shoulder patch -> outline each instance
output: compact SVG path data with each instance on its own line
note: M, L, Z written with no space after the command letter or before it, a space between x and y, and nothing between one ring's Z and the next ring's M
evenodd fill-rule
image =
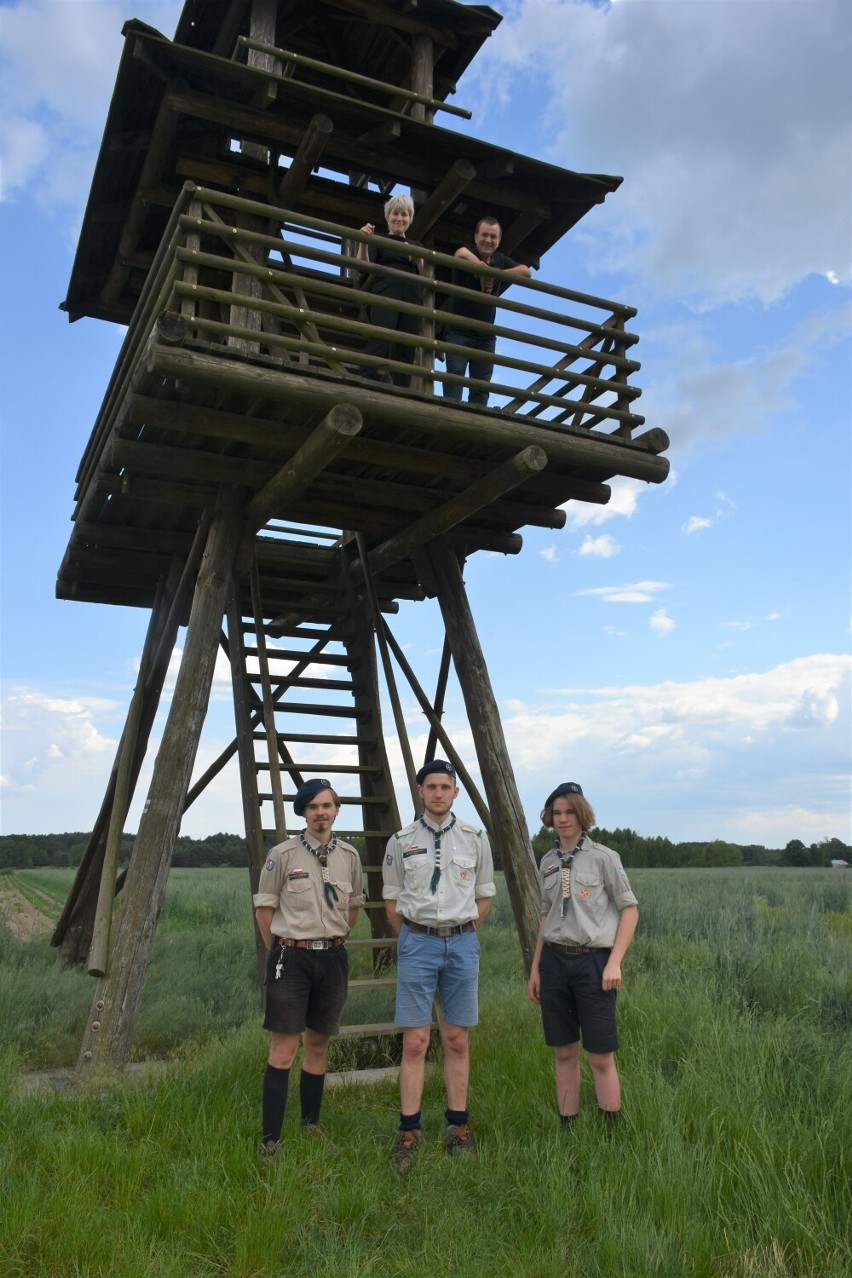
M274 858L269 858L267 862L265 867L266 871L271 871L275 868L276 862Z

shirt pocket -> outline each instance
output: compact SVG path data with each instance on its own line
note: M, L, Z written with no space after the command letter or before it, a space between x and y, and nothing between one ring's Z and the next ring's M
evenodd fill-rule
M286 883L286 892L289 894L300 894L308 891L311 886L311 880L309 876L292 879L288 879Z
M426 848L421 851L413 852L403 857L404 887L416 889L427 881L430 876L430 866Z
M455 852L450 863L450 871L452 879L459 887L466 888L470 887L474 884L476 871L476 858L474 854L465 852Z
M572 871L571 880L571 892L573 897L585 902L597 901L606 896L604 880L600 873L588 870Z

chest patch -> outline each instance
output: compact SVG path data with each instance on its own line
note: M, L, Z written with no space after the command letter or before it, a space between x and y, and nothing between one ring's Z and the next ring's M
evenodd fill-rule
M412 845L403 851L403 859L407 859L413 856L426 854L426 848L415 845Z
M545 880L549 878L558 873L560 869L560 865L554 865L546 870L544 874L544 878Z
M290 881L310 878L309 873L307 870L301 868L297 868L288 873L288 880Z

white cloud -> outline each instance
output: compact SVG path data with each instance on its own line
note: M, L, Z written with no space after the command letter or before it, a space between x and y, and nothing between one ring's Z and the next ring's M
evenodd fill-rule
M572 0L527 0L516 4L474 65L470 81L485 110L500 110L494 95L510 103L516 75L533 75L551 96L541 111L548 158L574 169L625 174L624 187L580 233L601 269L639 275L644 291L690 300L699 308L752 299L771 304L810 274L850 282L849 242L852 225L852 83L849 76L849 27L846 1L743 0L739 3L653 3L625 0L613 5L577 3Z
M81 212L93 168L123 44L121 31L129 10L120 0L28 0L26 4L3 5L0 35L0 121L0 152L4 181L3 198L10 199L31 191L40 204L64 219L69 211ZM181 7L177 0L142 1L134 6L135 15L172 36Z
M662 591L670 588L668 583L649 580L645 580L630 584L614 586L595 587L576 592L578 595L585 596L597 597L606 602L617 603L647 603L652 602L655 595Z
M665 608L661 608L653 613L649 621L650 628L659 636L664 637L668 635L672 630L676 628L676 623L668 616Z
M605 534L595 538L587 536L582 543L578 553L582 556L588 556L604 558L612 557L620 552L621 546L612 536Z
M568 524L571 529L577 529L591 524L599 525L613 518L621 516L630 518L637 510L639 493L646 491L649 486L638 480L617 476L610 481L611 495L609 502L603 506L570 502L562 507L568 511Z
M550 563L555 563L560 561L555 543L549 546L544 548L540 552L541 558Z
M688 535L710 528L713 524L713 520L705 517L696 516L692 516L683 527L683 531Z
M848 743L850 728L850 661L845 655L819 654L788 662L765 672L645 685L631 684L542 690L538 704L513 702L503 721L532 828L541 803L542 778L573 776L582 781L603 826L628 825L647 834L667 833L674 838L726 837L783 846L791 838L845 837L849 827ZM784 823L792 808L797 812L796 824Z

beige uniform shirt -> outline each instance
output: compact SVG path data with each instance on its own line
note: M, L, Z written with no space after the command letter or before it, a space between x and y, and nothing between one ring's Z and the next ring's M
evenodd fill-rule
M441 875L434 894L430 886L435 863L435 841L432 829L417 820L393 836L388 842L383 867L383 898L397 901L396 911L413 922L426 926L458 925L478 918L477 899L494 896L497 890L493 880L493 859L487 835L484 831L458 819L441 840Z
M621 910L627 906L638 904L618 854L586 836L582 849L576 853L570 871L570 897L566 914L562 914L563 891L559 851L554 849L544 855L538 867L541 892L541 912L544 917L541 932L542 940L610 949L615 939Z
M337 892L337 899L331 907L325 901L321 866L312 849L318 846L305 831L306 848L298 834L272 848L261 874L257 892L253 898L255 907L272 907L274 911L271 923L273 937L302 940L323 939L349 935L348 913L350 908L361 907L365 902L362 866L358 851L345 841L337 840L336 847L327 855L329 880Z

